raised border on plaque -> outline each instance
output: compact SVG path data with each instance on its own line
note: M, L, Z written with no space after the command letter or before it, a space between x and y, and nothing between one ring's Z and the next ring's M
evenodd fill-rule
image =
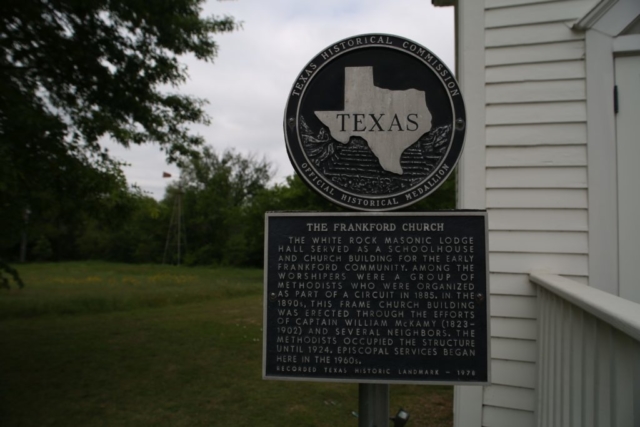
M434 53L411 40L388 34L365 34L350 37L329 46L313 58L299 74L291 89L285 110L284 127L287 151L295 170L311 188L335 204L360 211L391 211L410 205L432 194L452 173L462 152L466 123L464 102L454 75ZM370 111L358 111L371 107Z

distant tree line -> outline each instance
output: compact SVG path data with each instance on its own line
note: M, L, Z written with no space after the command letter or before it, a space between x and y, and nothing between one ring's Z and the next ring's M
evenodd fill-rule
M289 176L284 183L272 185L273 169L269 161L231 151L217 152L206 146L182 165L179 180L167 187L163 200L157 201L137 188L129 187L119 168L100 174L91 169L82 175L69 177L67 185L73 186L73 197L60 197L61 192L43 190L43 194L21 212L0 210L0 222L5 225L0 230L0 257L13 262L19 261L22 252L27 261L102 260L135 263L177 263L177 197L181 198L181 264L194 265L263 266L264 212L280 210L321 211L341 211L337 207L309 189L296 175ZM407 210L429 210L452 209L455 205L455 184L452 177L433 195L412 206ZM173 215L174 230L170 230Z

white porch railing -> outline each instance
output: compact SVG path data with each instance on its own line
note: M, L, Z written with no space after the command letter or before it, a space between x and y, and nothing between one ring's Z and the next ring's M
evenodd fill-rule
M540 273L530 274L530 280L538 285L538 348L537 423L539 427L566 426L621 427L640 427L640 305L556 275Z

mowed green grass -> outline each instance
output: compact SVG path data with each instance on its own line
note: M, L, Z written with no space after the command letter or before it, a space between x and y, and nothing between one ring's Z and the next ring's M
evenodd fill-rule
M22 290L0 291L0 426L357 426L357 420L351 413L358 410L357 384L267 381L261 379L262 335L262 271L161 266L140 266L92 262L87 263L36 264L19 267L27 287ZM439 386L391 386L391 412L401 406L411 413L410 426L452 426L452 388Z

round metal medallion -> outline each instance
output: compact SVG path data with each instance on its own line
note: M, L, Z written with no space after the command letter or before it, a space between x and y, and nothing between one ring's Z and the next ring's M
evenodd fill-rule
M464 104L458 85L449 69L428 49L410 40L386 34L366 34L348 38L328 47L309 62L299 75L291 90L285 111L284 128L288 154L296 171L311 188L338 205L362 211L385 211L398 209L412 204L434 192L452 172L462 151L466 124Z

